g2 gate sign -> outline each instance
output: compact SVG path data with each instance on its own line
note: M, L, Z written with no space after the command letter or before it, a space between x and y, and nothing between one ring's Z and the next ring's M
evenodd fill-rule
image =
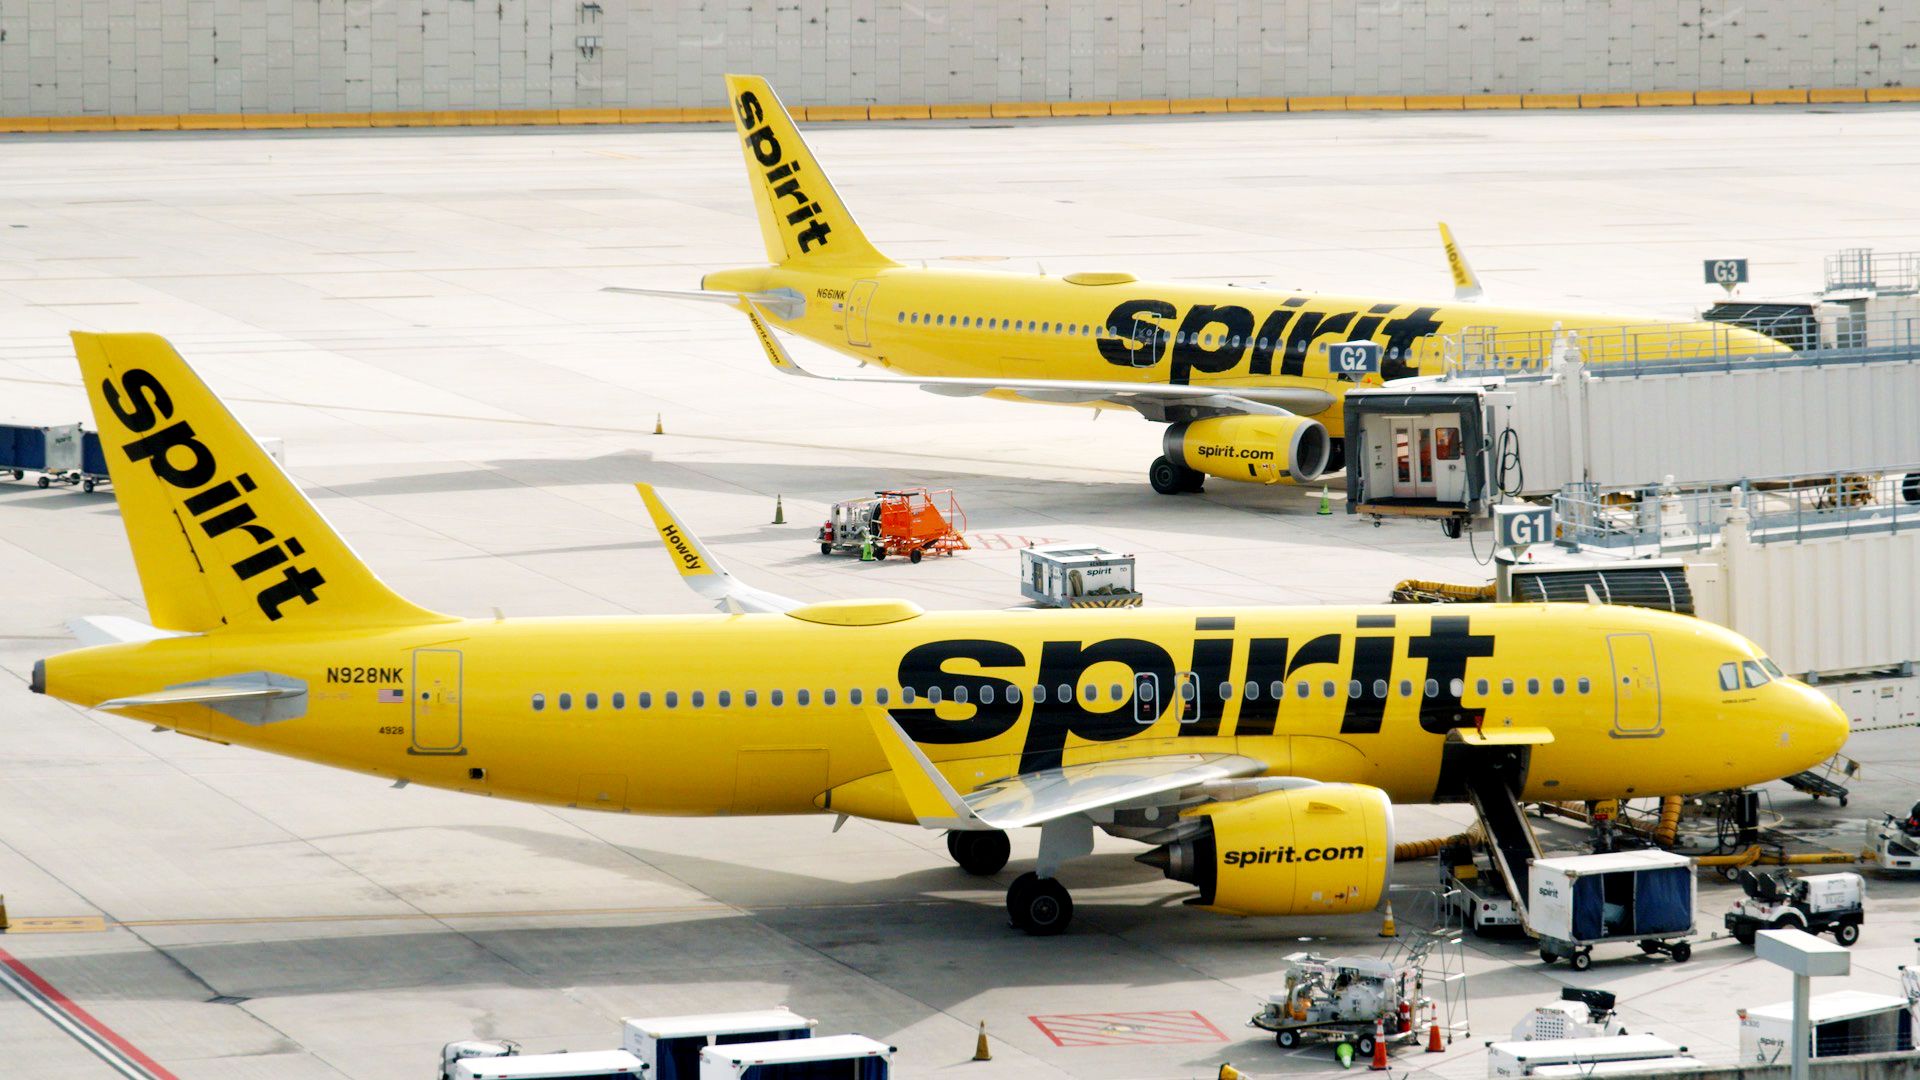
M1380 373L1383 350L1379 343L1370 341L1350 341L1328 344L1329 367L1332 372L1339 375L1356 375Z

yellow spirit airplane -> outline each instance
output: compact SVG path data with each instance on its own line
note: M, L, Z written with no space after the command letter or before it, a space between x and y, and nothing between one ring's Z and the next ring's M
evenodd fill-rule
M968 873L996 874L1009 860L1008 828L1040 828L1039 862L1007 890L1013 924L1038 935L1064 930L1073 909L1059 869L1091 851L1095 828L1151 846L1142 859L1199 888L1195 905L1241 914L1365 913L1382 897L1394 853L1392 802L1458 801L1482 777L1497 777L1507 798L1573 800L1714 790L1766 781L1810 767L1838 750L1849 728L1841 711L1733 632L1685 617L1602 605L1261 608L926 612L903 599L803 603L739 585L643 484L640 490L680 574L728 614L470 620L425 610L383 585L164 339L145 334L72 335L151 620L76 619L83 647L35 663L31 690L194 736L414 783L548 804L662 815L834 814L948 830L950 853Z
M1148 479L1163 494L1198 491L1207 476L1263 483L1306 482L1344 466L1342 398L1360 377L1334 373L1327 345L1368 340L1383 346L1380 376L1388 380L1441 370L1441 335L1470 330L1497 343L1525 334L1546 341L1565 331L1615 330L1582 338L1582 357L1591 363L1619 359L1629 348L1638 358L1782 352L1786 347L1763 335L1733 326L1567 311L1505 309L1479 304L1480 285L1443 225L1443 237L1456 290L1455 302L1436 304L1139 280L1124 272L1082 272L1061 277L902 266L880 253L863 234L769 85L759 77L728 76L726 82L770 265L706 274L699 292L620 288L612 291L715 301L768 314L778 328L911 378L841 376L842 381L901 382L942 394L1129 409L1168 426Z

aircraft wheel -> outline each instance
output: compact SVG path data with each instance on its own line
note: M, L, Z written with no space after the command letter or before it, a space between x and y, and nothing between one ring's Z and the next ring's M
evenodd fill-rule
M1068 891L1054 879L1041 879L1033 871L1021 875L1009 888L1007 901L1013 924L1033 936L1053 936L1064 932L1072 918L1073 905Z
M1835 927L1834 932L1835 937L1839 944L1849 947L1856 943L1860 935L1860 927L1856 924L1843 924Z
M1277 1045L1283 1049L1291 1049L1299 1046L1299 1037L1296 1031L1290 1030L1277 1031L1275 1035Z
M921 562L923 557L923 553L922 549L917 548L909 551L908 558L910 564L917 564Z
M968 874L976 876L990 876L1004 868L1010 858L1010 844L1006 833L1002 831L955 831L947 832L947 850L958 866Z
M1592 963L1590 951L1586 950L1581 950L1574 953L1570 960L1571 965L1575 971L1585 971L1589 969Z
M1155 459L1149 469L1149 481L1154 491L1163 495L1175 495L1185 492L1185 470L1164 456Z

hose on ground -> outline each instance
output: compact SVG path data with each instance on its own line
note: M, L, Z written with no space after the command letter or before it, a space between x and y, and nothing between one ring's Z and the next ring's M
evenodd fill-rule
M1467 831L1449 836L1400 843L1396 845L1394 857L1396 862L1437 857L1445 849L1458 845L1474 846L1482 842L1483 834L1480 825L1476 822Z

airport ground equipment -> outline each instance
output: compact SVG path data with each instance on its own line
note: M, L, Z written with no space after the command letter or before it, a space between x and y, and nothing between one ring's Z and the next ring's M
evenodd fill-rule
M701 1052L710 1045L776 1042L811 1038L818 1021L801 1016L784 1007L771 1010L623 1019L622 1048L636 1056L649 1067L648 1080L695 1080L699 1073Z
M700 1052L698 1080L817 1080L827 1077L843 1080L888 1080L894 1047L863 1036L848 1034L797 1040L711 1045Z
M873 558L903 556L915 564L927 555L950 555L969 546L964 538L965 519L950 489L935 491L917 488L879 491L870 499L848 500L834 504L817 537L823 556L845 552L871 553Z
M1914 1001L1908 997L1844 990L1810 996L1808 1006L1812 1032L1810 1058L1824 1058L1862 1054L1910 1051L1914 1049ZM1741 1064L1773 1064L1791 1058L1793 1007L1789 1001L1760 1007L1739 1009L1739 1051Z
M1816 801L1823 797L1834 798L1842 808L1848 805L1850 790L1846 782L1858 774L1860 769L1859 762L1843 755L1837 755L1820 766L1784 777L1783 781L1796 790L1807 794Z
M1687 1048L1650 1035L1624 1035L1612 1037L1582 1038L1556 1040L1495 1042L1488 1045L1488 1076L1494 1080L1517 1080L1524 1077L1568 1078L1697 1070L1702 1063L1687 1056Z
M1665 953L1678 963L1690 959L1691 947L1685 939L1696 931L1696 884L1693 860L1685 856L1659 850L1639 850L1533 861L1527 921L1540 940L1540 957L1547 964L1566 958L1577 971L1590 968L1593 945L1607 943L1636 942L1645 954Z
M1841 945L1852 946L1858 939L1863 918L1864 880L1856 872L1800 876L1783 869L1768 871L1742 870L1737 878L1745 894L1724 916L1726 928L1743 944L1751 945L1760 929L1797 928L1811 934L1831 932Z
M463 1058L453 1062L447 1074L449 1080L625 1080L631 1078L642 1080L648 1076L647 1067L635 1055L623 1050L565 1052L535 1055L481 1056Z
M1302 952L1286 956L1285 989L1271 994L1248 1024L1273 1033L1278 1046L1286 1050L1313 1043L1351 1044L1359 1057L1371 1057L1382 1038L1388 1046L1424 1040L1432 1001L1423 994L1419 969L1372 957L1348 956L1327 958Z
M1493 860L1480 860L1469 845L1455 845L1442 853L1440 873L1446 903L1452 906L1463 925L1482 937L1521 931L1522 923L1518 908Z
M1558 1001L1534 1009L1525 1014L1512 1030L1513 1041L1544 1041L1614 1037L1626 1035L1625 1025L1615 1015L1616 995L1604 990L1563 987Z
M1920 802L1916 804L1904 818L1886 813L1878 826L1869 829L1869 853L1873 862L1882 869L1898 872L1920 872Z
M37 486L44 489L55 483L79 482L85 432L80 424L48 426L0 424L0 472L9 473L14 480L22 480L29 473L38 473Z
M460 1040L445 1044L442 1049L439 1080L452 1080L454 1067L460 1061L471 1058L500 1058L518 1056L520 1044L511 1040Z
M1139 607L1143 602L1143 595L1135 589L1135 557L1130 554L1119 554L1098 546L1078 544L1053 544L1020 549L1020 586L1022 595L1042 606L1065 608L1100 607Z

